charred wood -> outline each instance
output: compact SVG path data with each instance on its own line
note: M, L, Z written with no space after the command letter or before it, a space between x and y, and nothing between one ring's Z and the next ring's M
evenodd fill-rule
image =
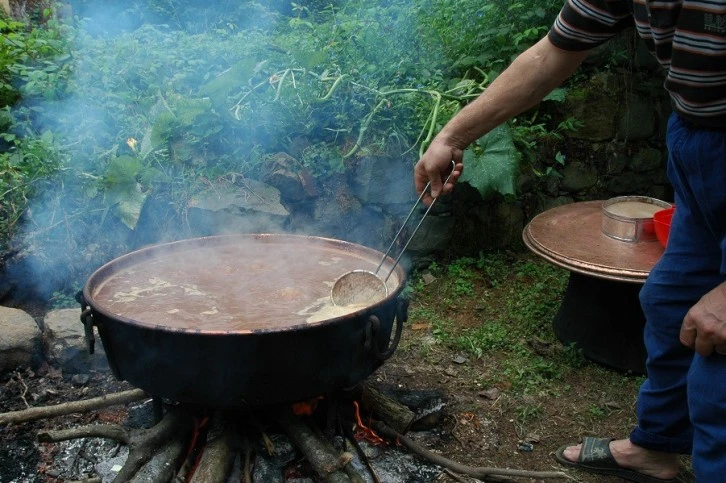
M243 446L244 450L243 478L244 483L253 483L252 476L252 448L249 440L245 437Z
M388 426L398 432L403 434L407 432L415 419L415 414L406 406L393 399L369 384L365 383L361 387L362 391L361 396L361 402L364 408L371 412Z

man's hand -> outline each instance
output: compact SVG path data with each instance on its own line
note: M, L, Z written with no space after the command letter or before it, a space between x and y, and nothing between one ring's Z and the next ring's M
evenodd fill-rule
M726 281L706 294L689 310L684 319L680 333L680 341L685 345L696 350L700 355L707 356L714 351L720 354L726 354Z
M417 192L422 193L428 183L431 182L431 190L423 196L423 201L427 206L436 198L442 194L450 193L461 174L463 170L463 149L449 144L436 137L423 156L417 163L414 170L414 181ZM448 181L444 186L443 181L451 173ZM455 164L452 172L452 160Z

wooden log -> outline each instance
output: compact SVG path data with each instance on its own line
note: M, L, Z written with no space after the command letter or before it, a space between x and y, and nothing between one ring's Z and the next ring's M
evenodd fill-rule
M189 482L194 483L223 482L227 480L233 468L235 458L237 453L236 448L235 432L230 424L225 424L225 417L217 412L210 423L213 432L215 428L222 427L221 433L209 437L203 448L202 454L198 464Z
M303 421L288 411L283 411L279 419L282 426L285 430L290 438L297 447L305 456L313 468L323 479L327 483L350 483L351 481L348 475L342 469L342 463L346 464L350 461L341 462L339 458L329 452L325 445L320 441L314 431Z
M367 383L362 383L361 402L364 408L374 414L376 418L383 422L389 427L402 434L406 433L415 419L415 414L406 406L384 394L379 390Z
M148 398L145 392L139 389L131 390L102 396L85 400L74 401L51 406L40 406L17 411L13 411L0 414L0 426L12 423L23 423L48 418L77 413L82 413L97 409L115 405L123 405L132 402Z
M129 454L125 463L112 483L124 483L130 481L137 473L152 457L158 449L179 433L190 434L193 422L193 418L184 411L176 410L167 413L161 421L150 429L140 431L132 436L129 446Z
M185 456L185 452L189 439L187 434L180 432L163 446L134 476L129 483L166 483L174 481L174 477Z

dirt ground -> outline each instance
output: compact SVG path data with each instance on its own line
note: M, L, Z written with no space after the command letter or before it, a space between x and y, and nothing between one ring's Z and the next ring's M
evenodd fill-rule
M617 478L590 475L562 467L553 459L553 453L563 444L577 441L584 435L619 437L626 435L634 422L634 409L638 385L643 379L619 373L589 362L563 372L545 385L534 385L535 391L521 391L508 386L507 379L496 376L505 372L501 359L513 357L503 347L478 357L461 350L461 345L442 343L436 335L436 326L415 311L405 327L401 343L392 358L370 377L369 381L380 387L414 390L440 390L446 397L444 417L438 424L441 436L433 451L465 465L545 471L565 471L571 481L590 482L621 481ZM43 472L54 452L53 445L36 443L38 430L124 419L118 409L109 408L89 414L70 416L0 428L0 481L61 481ZM70 380L52 367L45 366L37 371L21 370L0 378L0 412L22 409L28 406L47 405L119 391L131 387L109 375L92 374L89 380ZM455 323L459 326L475 326L481 323L481 311L463 305L456 310ZM563 349L532 335L529 345L544 353ZM683 458L680 482L692 482L688 458ZM436 300L425 301L414 297L411 304L440 303ZM37 463L36 475L27 468ZM490 299L504 301L505 296ZM439 481L455 481L446 477Z

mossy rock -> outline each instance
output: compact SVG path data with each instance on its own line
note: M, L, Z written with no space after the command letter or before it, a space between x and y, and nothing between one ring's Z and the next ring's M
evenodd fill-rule
M580 92L575 96L568 96L564 110L583 123L582 127L567 136L572 138L595 142L603 141L611 139L615 136L616 120L618 116L618 109L616 104L610 96L591 91Z

